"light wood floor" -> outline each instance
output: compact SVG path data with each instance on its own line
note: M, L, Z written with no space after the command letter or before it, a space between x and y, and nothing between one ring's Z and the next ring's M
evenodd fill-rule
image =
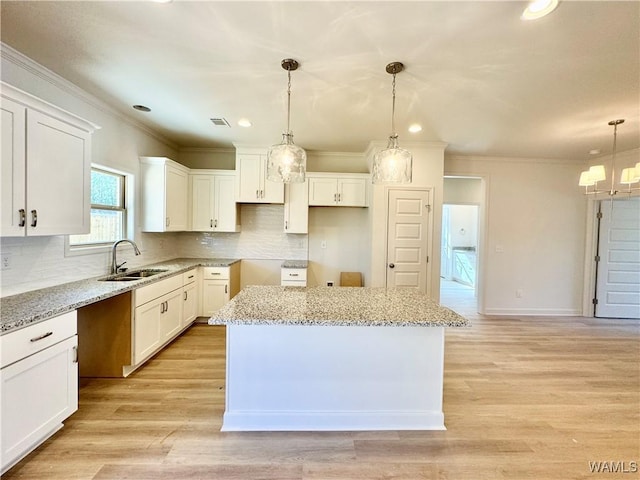
M447 431L424 432L298 433L219 433L224 405L224 327L194 326L137 373L126 379L83 381L80 393L80 410L66 422L66 427L2 477L8 479L221 479L226 480L435 479L476 480L517 479L592 479L637 478L637 474L590 474L589 461L603 461L640 462L640 322L632 321L567 318L484 318L474 315L472 328L447 330L444 409Z

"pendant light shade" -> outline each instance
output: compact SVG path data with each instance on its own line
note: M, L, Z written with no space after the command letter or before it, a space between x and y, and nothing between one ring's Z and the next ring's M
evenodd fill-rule
M303 183L305 180L306 168L306 151L293 143L293 135L290 129L290 110L291 88L291 71L295 71L299 65L297 61L292 59L284 59L281 63L282 68L287 70L288 78L287 101L287 128L282 137L282 142L270 147L267 154L267 179L274 182L295 183Z
M402 184L411 183L412 179L412 156L410 152L402 148L398 144L398 136L395 132L395 75L404 69L404 65L399 62L392 62L386 66L386 72L393 75L392 88L392 109L391 126L392 132L389 138L387 148L379 152L374 156L372 174L372 183L377 184Z
M624 123L625 119L619 119L608 122L609 125L614 127L613 138L613 145L610 170L611 170L611 184L608 190L598 188L598 182L606 181L606 173L604 165L595 165L590 167L589 170L582 172L579 179L578 185L585 188L584 194L588 195L607 194L612 197L620 193L630 194L632 192L640 190L640 188L633 188L630 186L636 183L640 183L640 163L637 163L635 167L624 168L621 173L620 184L627 185L627 189L619 191L615 189L615 172L616 160L617 130L618 126Z

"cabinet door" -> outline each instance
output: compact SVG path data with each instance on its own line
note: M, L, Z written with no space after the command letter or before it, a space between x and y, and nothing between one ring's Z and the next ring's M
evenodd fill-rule
M262 160L261 164L262 194L262 203L280 204L284 203L284 183L271 181L267 179L267 156L261 156Z
M366 191L367 182L365 179L357 178L338 179L338 204L341 206L354 206L363 207L367 206L367 198Z
M26 230L22 215L26 215L25 196L26 179L25 175L26 162L25 147L26 111L24 106L2 97L1 104L1 139L0 202L0 236L24 236Z
M332 206L336 205L337 199L337 182L335 178L309 178L309 206Z
M166 231L186 231L188 228L188 210L187 206L188 186L188 173L177 169L170 165L166 165L166 171L165 198L167 215L166 224Z
M229 301L229 280L203 280L203 296L202 300L203 308L203 316L210 316L214 313L226 303Z
M214 212L213 219L214 231L227 232L237 232L237 208L235 198L235 177L230 175L216 175L214 181Z
M170 293L161 298L165 307L161 309L160 322L160 340L163 344L173 338L182 328L183 308L183 291L181 289Z
M183 293L183 304L182 327L186 326L192 323L198 317L198 292L197 283L193 282L184 286Z
M261 166L262 160L261 155L250 154L238 155L236 168L237 202L261 203L261 190L263 190L261 183Z
M213 223L214 215L213 211L214 201L214 176L210 175L193 175L191 180L192 182L192 231L211 231L213 227ZM233 198L233 189L231 193Z
M3 472L61 427L64 420L78 409L78 365L76 361L77 335L67 339L0 370L1 414L2 423L1 436L1 464Z
M27 185L27 235L49 235L90 233L90 178L91 138L89 133L36 111L28 110L27 115L27 154L28 158L26 171Z
M159 347L161 343L160 326L160 315L164 310L164 306L163 302L159 300L147 303L135 309L134 328L134 363L138 364Z
M304 234L308 233L308 207L309 203L308 196L308 180L303 183L289 183L285 187L284 222L284 231L287 233L293 233Z

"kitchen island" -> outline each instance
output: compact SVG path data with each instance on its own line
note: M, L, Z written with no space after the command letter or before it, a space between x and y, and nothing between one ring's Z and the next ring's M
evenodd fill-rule
M404 430L445 430L442 404L445 327L466 327L466 319L413 290L351 287L298 287L248 286L208 320L210 325L227 325L226 402L222 431Z

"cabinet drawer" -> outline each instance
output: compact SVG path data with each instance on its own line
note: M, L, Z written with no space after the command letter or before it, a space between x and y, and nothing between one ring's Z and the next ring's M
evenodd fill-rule
M281 268L281 282L286 281L298 281L306 283L307 277L307 268Z
M167 279L136 289L135 292L135 306L137 307L157 298L172 291L183 287L183 275L176 275Z
M17 361L40 351L65 339L77 334L77 313L75 310L61 315L11 333L6 334L0 337L0 346L1 364L2 368Z
M187 285L196 281L197 279L197 269L193 269L186 272L184 272L182 276L183 280L183 285Z
M222 280L222 279L226 280L230 278L230 267L204 267L203 272L203 279L205 280L218 279Z
M307 286L306 281L290 280L281 280L281 286L288 286L301 287L305 287Z

